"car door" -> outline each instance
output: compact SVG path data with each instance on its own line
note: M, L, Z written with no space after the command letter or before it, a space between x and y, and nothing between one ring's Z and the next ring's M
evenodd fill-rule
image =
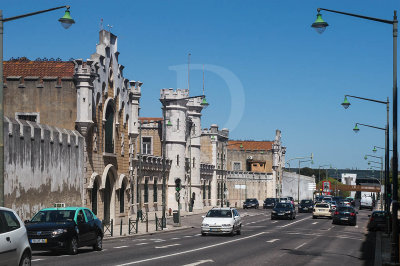
M233 210L235 221L235 226L236 228L240 228L241 222L240 216L237 210Z
M12 212L4 210L0 210L0 265L13 265L17 262L18 258L17 250L18 246L19 234L18 230L21 226L18 220Z
M83 211L83 209L79 209L77 212L76 216L76 220L77 226L79 230L78 236L79 238L79 245L82 246L87 245L90 240L90 229Z
M89 241L92 243L95 243L97 234L96 229L97 229L95 224L94 217L90 210L88 209L84 209L84 214L85 214L89 229L88 240Z

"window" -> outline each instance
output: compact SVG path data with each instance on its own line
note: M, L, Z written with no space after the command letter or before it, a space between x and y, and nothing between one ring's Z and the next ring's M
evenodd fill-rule
M91 197L92 206L92 210L94 214L97 214L97 201L98 189L98 185L96 181L95 181L93 185Z
M119 195L120 207L120 213L124 213L124 209L125 201L124 202L125 196L125 191L126 187L125 183L122 183L121 187L119 191Z
M178 117L177 122L177 130L179 130L180 125L179 121L180 122Z
M192 135L195 136L196 136L196 125L194 124L192 124Z
M144 203L148 203L148 179L146 179L144 185Z
M204 181L203 186L203 200L207 199L206 198L206 184Z
M158 180L154 179L153 190L153 202L157 202L158 201L158 197L157 192L158 194L157 187L157 181Z
M193 166L191 167L195 168L195 157L193 157Z
M179 165L179 155L177 155L177 162L176 163L178 167Z
M234 171L238 171L241 170L241 162L233 162L233 169Z
M208 192L208 199L211 199L211 181L209 181Z
M88 221L92 221L94 218L92 214L88 209L84 209L84 211Z
M20 228L20 224L17 218L14 214L13 212L3 210L1 211L0 212L0 233L3 233L12 231L17 229Z
M38 115L36 114L18 114L17 117L19 120L23 120L35 122L38 122Z
M106 120L104 128L105 128L105 152L108 153L114 153L114 145L113 134L114 120L113 122L114 116L114 112L113 108L110 103L107 107L106 112Z
M218 183L217 188L217 199L220 199L220 183Z
M152 138L150 137L143 137L142 140L142 154L152 154Z
M78 225L79 223L83 223L85 222L85 218L82 210L81 209L78 213L77 218Z

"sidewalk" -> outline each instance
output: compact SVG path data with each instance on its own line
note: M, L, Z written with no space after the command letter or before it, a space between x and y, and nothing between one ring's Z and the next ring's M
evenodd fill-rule
M206 207L201 210L195 210L192 212L181 211L181 226L177 226L173 221L173 216L166 216L166 228L156 230L155 213L149 214L148 221L141 221L139 218L138 225L138 233L136 233L136 228L131 228L131 232L129 235L129 227L128 223L123 223L121 228L121 220L115 224L113 224L112 233L111 237L111 228L107 229L105 226L104 231L104 240L114 239L122 237L126 237L130 236L151 234L179 230L200 226L201 222L201 216L208 212L212 207ZM157 216L160 220L161 214L157 213Z

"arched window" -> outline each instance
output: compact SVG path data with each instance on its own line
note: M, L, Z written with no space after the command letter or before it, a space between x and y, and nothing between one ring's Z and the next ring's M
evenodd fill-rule
M177 130L179 130L180 125L180 121L178 117L177 122Z
M179 165L179 155L177 155L177 162L176 163L178 167Z
M114 122L113 124L114 116L114 112L113 108L111 104L109 104L107 105L106 114L106 120L104 128L105 132L105 152L110 153L114 153L114 147L113 132Z
M158 197L157 184L157 179L154 179L153 190L153 202L157 202L158 201Z
M207 199L206 198L206 183L204 180L203 187L203 200Z
M217 188L217 199L220 199L220 183L218 183Z
M191 167L195 168L195 157L193 157L193 166Z
M93 186L91 196L92 208L91 206L92 211L96 216L97 214L97 200L98 190L98 186L96 181L95 180Z
M209 181L208 192L208 199L211 199L211 181Z
M121 187L119 191L119 195L120 207L120 213L124 213L125 197L125 191L126 187L125 183L122 183Z

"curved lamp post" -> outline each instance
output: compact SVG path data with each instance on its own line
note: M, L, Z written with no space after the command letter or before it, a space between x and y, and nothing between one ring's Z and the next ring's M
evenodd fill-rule
M4 137L3 130L4 124L3 120L4 114L3 91L4 82L3 77L3 31L4 23L6 22L15 20L39 14L44 13L63 8L66 8L65 15L61 18L59 20L62 26L66 29L76 22L71 18L69 10L70 6L61 6L49 9L34 12L16 16L7 18L3 18L2 11L0 9L0 118L1 116L0 123L0 206L4 206Z
M393 29L392 33L393 39L393 168L393 177L398 177L398 171L397 128L397 117L398 109L397 104L398 100L397 91L397 44L398 28L397 11L394 11L393 20L382 19L371 17L356 14L321 8L317 8L317 19L311 26L319 33L323 33L328 25L324 20L323 22L320 12L322 10L333 13L340 14L383 23L392 25ZM398 178L393 178L393 193L392 226L393 230L392 245L392 258L391 258L393 262L399 262L399 243L398 220L397 216L398 208Z

